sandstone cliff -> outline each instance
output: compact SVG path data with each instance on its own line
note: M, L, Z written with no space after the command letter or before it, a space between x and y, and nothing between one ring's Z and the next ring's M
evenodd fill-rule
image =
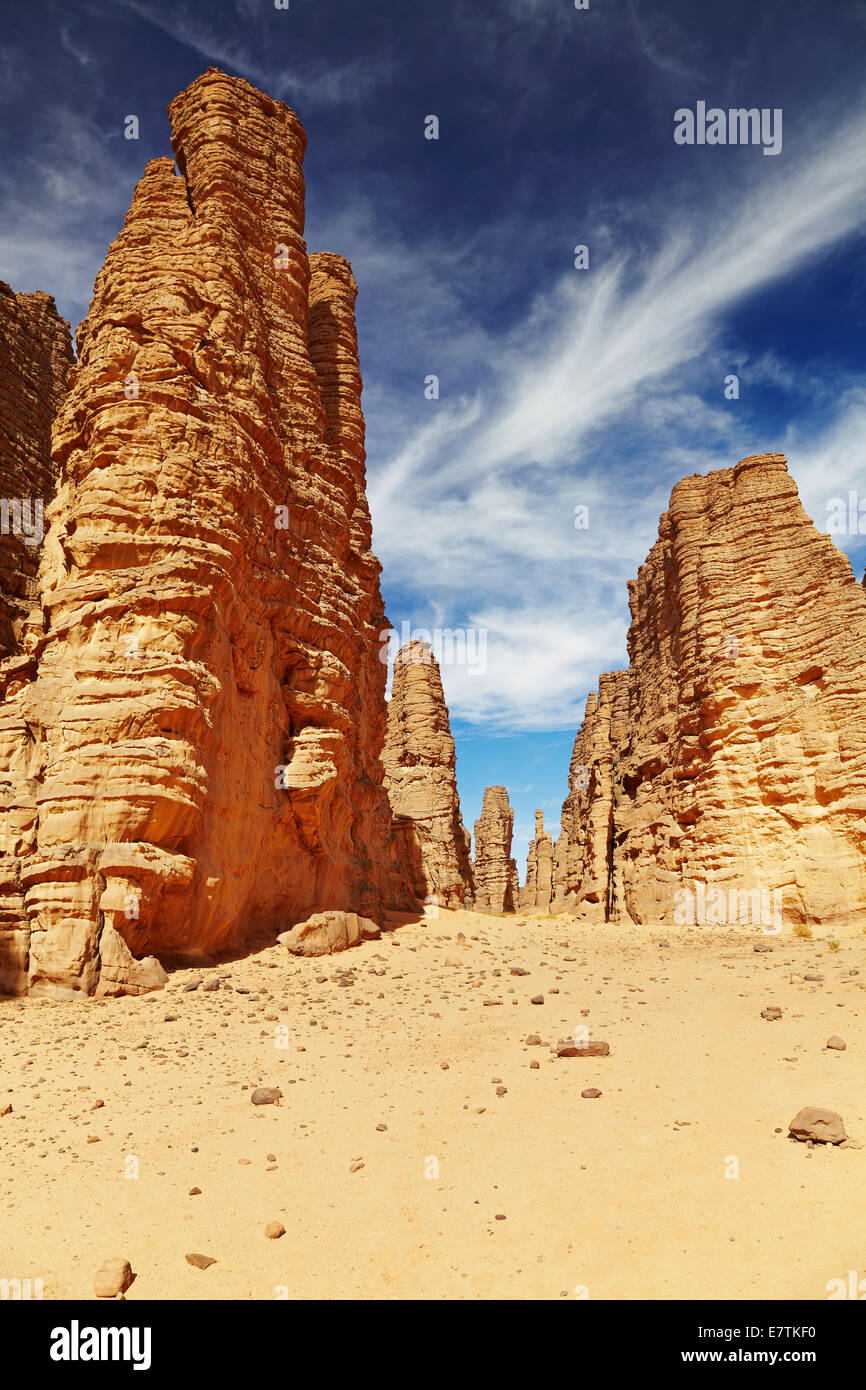
M56 490L57 468L51 456L51 424L62 401L73 356L68 324L58 315L52 297L41 293L16 293L0 281L0 577L0 702L30 668L21 651L29 624L41 625L37 579L47 508ZM35 803L29 790L22 798L15 793L32 760L32 734L20 715L0 707L0 992L19 992L26 986L29 935L22 905L18 857L23 838L32 833Z
M443 906L455 908L472 904L473 885L468 836L461 819L457 787L455 748L438 663L428 644L410 641L401 648L396 657L383 758L385 781L393 813L412 822L418 841L424 877L423 896Z
M349 911L376 920L384 908L410 905L416 876L407 835L393 828L379 757L384 740L386 668L378 658L385 621L364 486L364 436L353 307L356 289L349 263L331 254L307 257L304 241L303 129L292 110L212 68L170 104L174 157L150 161L97 281L89 314L78 330L79 359L54 431L54 460L60 476L39 578L44 627L29 638L27 668L6 677L4 763L9 787L4 846L18 862L16 962L26 959L31 993L112 992L148 987L154 971L137 958L197 959L260 931L275 932L320 911Z
M675 486L655 544L630 591L629 671L604 676L577 737L562 822L568 841L566 894L587 915L630 918L637 922L691 920L690 912L709 921L748 920L774 931L781 922L834 924L866 910L866 596L847 559L805 514L782 454L749 457L730 469L685 479Z
M0 656L9 656L18 650L28 616L37 602L36 578L41 547L44 511L55 493L56 469L51 457L51 425L65 393L66 378L73 359L69 325L57 313L53 299L44 293L16 293L0 280Z
M536 819L535 838L530 841L527 862L527 870L525 884L519 895L520 907L524 910L532 910L549 911L553 894L553 880L554 854L552 836L543 829L543 812L539 810L535 814Z
M514 814L504 785L485 788L481 816L475 821L475 857L474 864L475 886L475 906L478 911L498 912L514 910L517 906L519 891L516 863L511 854Z

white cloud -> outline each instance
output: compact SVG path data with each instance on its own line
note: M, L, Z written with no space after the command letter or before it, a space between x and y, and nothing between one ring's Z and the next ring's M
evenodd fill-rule
M277 10L270 4L238 3L235 14L227 15L217 7L179 0L116 0L122 7L198 53L210 63L224 65L244 75L276 99L312 107L349 104L375 85L390 68L383 59L375 64L358 60L335 67L324 61L317 71L308 65L303 72L275 59L263 59L260 54L281 51L282 35L274 26L291 24L291 10ZM238 18L247 25L247 39L238 41ZM291 30L286 28L285 45L291 48Z
M488 672L483 678L456 669L443 672L452 715L494 728L560 727L576 722L601 670L625 666L625 588L652 543L673 482L682 475L731 465L744 455L784 446L807 492L817 478L854 476L863 464L854 447L864 402L853 388L840 400L823 442L811 439L807 425L790 426L785 439L765 439L746 402L724 405L723 373L737 353L746 378L786 390L828 393L819 373L797 381L780 355L767 353L753 362L726 342L726 314L783 277L806 275L818 257L861 228L866 207L866 125L860 115L838 131L813 131L808 160L786 147L786 165L773 173L751 167L749 184L720 183L716 199L696 206L687 183L668 193L668 211L643 237L658 248L636 266L627 254L564 275L536 299L520 323L498 337L484 328L478 312L449 313L448 352L462 357L461 334L473 343L480 369L467 372L464 391L428 405L428 416L409 431L395 409L397 446L381 464L372 456L370 484L376 543L388 585L408 596L416 626L431 607L449 613L448 627L475 621L488 627ZM590 530L575 532L572 513L579 502L590 506ZM412 250L415 264L426 265L426 247Z

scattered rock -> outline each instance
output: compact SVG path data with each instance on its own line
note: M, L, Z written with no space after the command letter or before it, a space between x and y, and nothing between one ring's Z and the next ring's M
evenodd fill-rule
M834 1034L827 1040L826 1045L827 1049L842 1051L847 1050L847 1044L840 1036Z
M251 1100L254 1105L262 1105L278 1103L282 1098L283 1093L279 1088L267 1087L255 1088L251 1095Z
M560 1040L555 1046L557 1057L563 1057L568 1058L578 1056L586 1056L595 1057L608 1056L610 1051L609 1044L603 1041L588 1041L583 1045L575 1043L574 1039Z
M586 1088L581 1093L581 1098L597 1098L601 1097L602 1093L598 1088Z
M315 914L278 936L277 941L294 954L304 956L319 956L342 951L363 941L380 938L380 928L372 920L352 912L336 911L327 911Z
M769 1006L762 1010L761 1017L766 1020L773 1021L780 1020L782 1016L782 1011L780 1007L774 1006Z
M132 1283L134 1277L129 1260L121 1258L114 1258L106 1261L97 1271L94 1277L94 1291L97 1298L114 1298L118 1296L122 1296Z
M201 1270L207 1269L217 1261L213 1258L199 1253L189 1253L185 1255L186 1261L191 1265Z
M842 1143L847 1137L842 1119L838 1113L828 1109L812 1106L806 1106L800 1110L789 1125L789 1133L796 1139L802 1142L809 1141L836 1144Z
M265 1228L265 1234L267 1238L273 1240L278 1239L286 1233L286 1229L283 1224L277 1221L271 1221Z
M530 1003L534 1005L544 1005L544 996L540 994L531 998Z

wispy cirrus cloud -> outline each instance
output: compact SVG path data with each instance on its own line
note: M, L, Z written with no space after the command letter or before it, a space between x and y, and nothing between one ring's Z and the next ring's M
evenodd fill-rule
M694 206L687 180L667 196L667 208L645 228L640 243L653 251L595 258L589 271L563 273L506 332L488 330L478 312L450 313L445 355L468 364L458 389L411 411L392 407L390 435L399 442L384 459L371 454L370 487L377 547L399 610L421 625L434 613L448 613L448 626L475 623L488 628L488 667L484 677L454 666L443 673L451 709L459 719L504 729L574 726L600 670L625 665L626 580L632 578L653 540L672 485L683 474L729 466L745 454L786 447L792 472L810 491L813 474L830 466L840 480L863 466L848 450L861 421L862 398L856 384L826 379L819 366L805 377L779 354L744 352L730 318L747 300L786 279L795 285L862 227L866 204L866 120L860 111L841 126L825 127L808 156L796 151L776 175L727 167L714 198ZM769 435L759 406L761 382L789 395L800 417L804 392L835 402L831 418L799 419ZM738 370L752 398L725 402L723 379ZM576 505L589 506L590 529L575 530ZM389 421L388 403L380 397L376 441ZM436 266L423 245L414 249L415 264ZM355 256L362 283L368 285L362 243Z
M271 96L292 104L296 102L311 108L348 105L369 91L392 69L388 59L356 60L333 65L326 54L314 62L289 68L280 56L291 41L290 29L286 34L273 27L291 25L292 10L241 0L225 7L204 5L193 0L111 0L117 5L189 48L213 64L226 66L264 87Z

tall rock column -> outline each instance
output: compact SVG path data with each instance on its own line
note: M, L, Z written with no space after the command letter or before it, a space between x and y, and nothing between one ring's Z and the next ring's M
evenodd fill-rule
M619 917L623 903L616 896L613 875L613 843L618 751L627 729L629 684L629 672L611 672L600 676L598 696L591 692L587 699L584 720L576 737L569 772L568 793L562 809L562 833L566 838L564 875L562 882L557 884L557 894L571 905L580 905L582 916L602 920Z
M516 865L511 853L514 815L505 786L493 786L484 791L481 816L475 822L475 856L474 865L476 892L475 905L477 910L491 912L514 911L518 894Z
M37 581L46 510L56 490L57 470L51 455L51 426L65 394L66 378L74 360L68 324L57 314L53 298L43 293L16 293L0 281L0 589L0 803L0 993L19 993L26 987L30 929L20 876L21 847L32 840L37 814L35 771L39 759L34 735L12 697L33 677L33 665L23 649L29 624L41 625Z
M143 987L137 959L198 959L261 932L276 933L319 911L346 910L370 918L413 901L413 873L392 823L380 761L386 713L380 635L386 627L364 489L363 426L353 310L356 288L349 264L337 256L307 257L304 241L304 132L294 112L242 81L211 69L170 104L175 161L157 158L148 165L97 281L90 311L78 331L79 361L55 427L54 460L61 473L39 575L44 627L30 643L37 677L10 697L31 728L37 822L17 846L31 932L28 977L33 994L114 993Z
M462 823L456 779L456 755L438 664L429 644L414 641L403 645L396 657L383 756L385 783L394 814L411 820L418 840L424 877L424 895L447 907L471 906L473 896L472 868L469 853L469 837Z
M529 847L526 881L520 896L520 905L522 909L531 909L549 911L553 895L553 844L551 835L543 829L543 811L537 810L535 814L535 836Z

